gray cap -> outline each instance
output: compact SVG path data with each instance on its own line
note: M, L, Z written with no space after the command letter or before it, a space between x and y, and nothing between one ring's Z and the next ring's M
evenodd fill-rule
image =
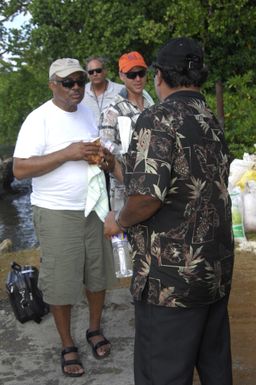
M86 72L82 67L77 59L69 58L60 58L62 59L58 59L51 64L49 71L49 78L50 78L55 74L60 77L63 78L75 72Z

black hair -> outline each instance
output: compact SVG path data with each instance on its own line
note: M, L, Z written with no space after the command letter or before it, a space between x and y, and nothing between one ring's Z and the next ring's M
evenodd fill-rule
M163 78L169 87L174 88L182 86L187 87L191 86L200 87L206 82L208 75L208 69L204 66L199 66L196 68L197 66L185 67L183 66L174 66L171 68L166 69L159 66L155 66L155 68L160 70Z

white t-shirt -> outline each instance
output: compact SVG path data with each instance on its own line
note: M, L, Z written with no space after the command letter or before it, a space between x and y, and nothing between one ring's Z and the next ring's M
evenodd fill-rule
M50 100L30 113L24 122L19 133L14 152L14 157L21 158L28 158L32 156L39 156L48 154L64 148L74 142L83 141L90 141L92 137L98 136L98 129L93 114L87 107L80 103L76 112L67 112L59 108ZM44 175L32 178L32 185L31 204L49 209L72 210L84 210L85 206L87 190L87 179L88 163L82 160L80 161L68 161L63 164L54 170Z

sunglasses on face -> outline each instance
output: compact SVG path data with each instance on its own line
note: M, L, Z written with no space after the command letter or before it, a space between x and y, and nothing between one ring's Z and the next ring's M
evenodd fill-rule
M72 89L76 83L79 87L85 87L86 80L84 79L72 80L74 79L66 79L64 80L55 80L56 82L61 84L64 88L67 88Z
M138 76L141 78L145 77L147 71L145 70L142 70L138 71L132 71L125 73L125 74L128 79L134 79L132 80L136 79L137 75Z
M103 69L104 68L94 68L96 69L92 69L87 71L89 75L93 75L94 73L95 72L99 74L100 73L102 73Z

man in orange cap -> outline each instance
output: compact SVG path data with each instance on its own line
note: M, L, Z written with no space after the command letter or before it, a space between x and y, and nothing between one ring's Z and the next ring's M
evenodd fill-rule
M144 89L146 83L147 65L142 55L139 52L133 51L123 54L119 59L119 76L125 87L118 94L110 105L102 112L99 125L100 134L102 141L111 145L114 150L117 159L122 162L123 160L123 155L127 152L128 144L127 142L125 148L120 135L121 126L124 122L119 118L126 117L126 125L125 129L130 130L130 138L138 117L143 110L154 104L154 103L151 97ZM110 180L110 201L112 209L117 209L123 205L123 196L124 186L115 179L111 177Z

